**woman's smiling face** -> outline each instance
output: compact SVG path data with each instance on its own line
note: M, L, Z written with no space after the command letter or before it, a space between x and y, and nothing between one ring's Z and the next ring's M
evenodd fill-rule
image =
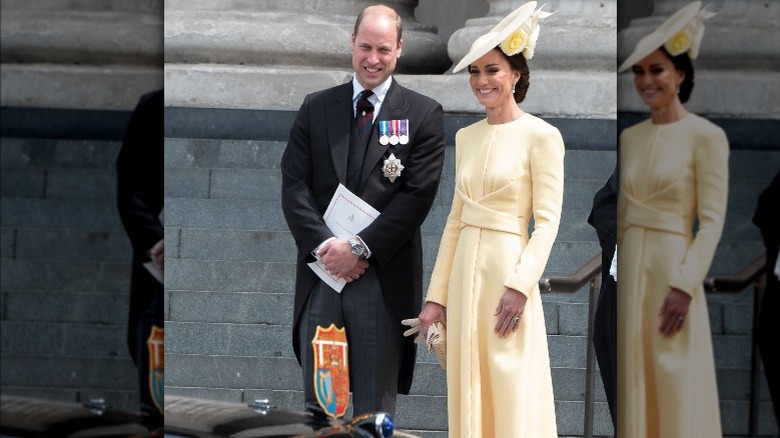
M516 105L512 90L513 85L520 79L520 73L511 69L509 62L497 49L493 49L469 65L470 83L473 92L481 104L487 108L498 107L510 103Z
M637 91L647 106L652 109L667 107L677 100L677 90L684 77L684 73L676 69L671 59L660 50L656 50L635 64L632 68L634 75L634 84Z

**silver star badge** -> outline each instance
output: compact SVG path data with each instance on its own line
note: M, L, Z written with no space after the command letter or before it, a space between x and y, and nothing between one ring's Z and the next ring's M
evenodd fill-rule
M383 172L384 176L388 178L392 184L397 177L401 176L401 172L404 168L399 159L398 159L391 153L388 159L384 160Z

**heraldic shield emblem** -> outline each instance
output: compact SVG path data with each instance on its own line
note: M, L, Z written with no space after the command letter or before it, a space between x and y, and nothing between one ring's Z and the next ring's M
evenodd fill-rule
M350 389L349 385L348 348L346 336L344 327L340 329L332 324L326 329L318 325L312 343L314 354L314 381L315 393L319 404L326 414L334 418L342 417L347 410Z
M164 399L164 329L153 324L150 336L147 340L147 344L149 351L149 383L151 396L154 403L160 413L163 413Z

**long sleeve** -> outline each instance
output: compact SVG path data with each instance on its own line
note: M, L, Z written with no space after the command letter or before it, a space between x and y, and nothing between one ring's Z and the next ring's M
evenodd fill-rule
M316 201L312 186L313 163L311 147L310 128L310 102L311 96L307 96L298 112L296 119L292 126L288 143L284 151L281 161L282 185L282 194L281 201L283 212L299 250L299 261L313 262L314 258L309 254L328 238L332 237L332 233L326 225L322 216L323 209Z
M117 205L120 218L131 242L135 254L142 258L159 241L163 238L163 226L159 216L163 206L163 91L159 90L142 96L132 115L125 133L125 137L116 161L117 181Z
M699 225L695 238L686 253L678 272L670 282L668 286L678 288L691 295L701 285L708 272L723 230L728 194L728 160L729 150L727 138L721 129L714 129L702 135L694 155L696 209Z
M522 254L519 262L509 277L504 281L504 286L517 290L527 295L534 291L543 273L558 231L562 207L564 183L564 144L559 131L552 126L539 133L538 142L532 149L530 158L534 228L528 243Z
M449 287L449 281L456 248L459 240L461 226L461 222L460 218L462 209L462 202L457 194L457 190L453 190L453 198L450 212L447 219L437 255L437 257L431 277L427 295L425 300L437 303L446 307ZM458 172L459 156L458 149L460 133L456 133L456 155L455 153L456 182Z

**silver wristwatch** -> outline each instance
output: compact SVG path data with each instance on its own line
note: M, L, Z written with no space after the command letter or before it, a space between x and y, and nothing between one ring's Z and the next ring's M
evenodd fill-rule
M348 240L349 245L350 244L351 248L351 252L359 257L364 257L366 253L366 250L364 246L357 240L353 238Z

